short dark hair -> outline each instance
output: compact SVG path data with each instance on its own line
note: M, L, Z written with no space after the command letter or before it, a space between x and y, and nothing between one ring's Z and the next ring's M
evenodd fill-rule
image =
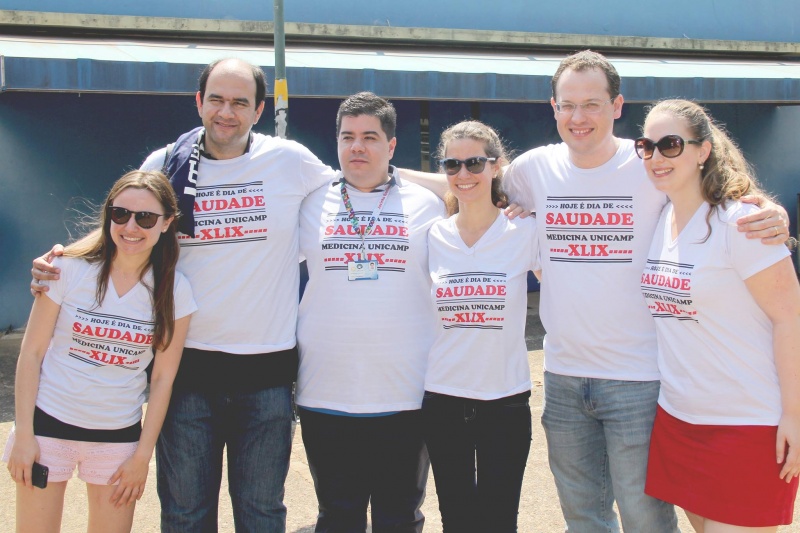
M377 117L380 121L381 127L389 140L395 137L397 119L396 110L390 102L370 92L360 92L349 97L343 101L338 110L336 121L336 135L339 135L343 116L354 116L367 115Z
M599 53L589 50L584 50L569 56L562 61L559 66L551 81L553 99L557 101L556 92L557 83L565 70L569 69L579 72L589 70L597 69L604 73L607 79L610 98L615 99L620 93L620 87L621 81L618 73L614 66L610 63L606 57Z
M234 58L224 58L215 61L206 66L201 73L198 82L198 88L202 102L203 98L204 99L208 78L215 67L222 62L234 59L250 67L256 86L256 94L255 105L256 109L266 98L267 86L266 76L260 67L253 65L248 62Z

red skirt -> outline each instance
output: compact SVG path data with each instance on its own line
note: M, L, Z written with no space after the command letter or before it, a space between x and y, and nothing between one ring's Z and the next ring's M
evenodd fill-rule
M778 477L782 466L776 463L775 454L777 426L729 426L689 424L670 415L659 406L651 438L645 491L648 495L674 504L694 514L722 523L747 527L764 527L791 524L798 485L796 476L789 484Z

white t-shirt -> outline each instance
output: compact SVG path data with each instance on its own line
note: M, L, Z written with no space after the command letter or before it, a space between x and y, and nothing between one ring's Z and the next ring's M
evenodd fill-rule
M502 398L530 390L531 384L525 340L525 326L527 314L527 271L539 269L539 251L535 218L510 220L501 213L483 236L470 248L464 243L452 217L434 224L429 233L429 266L433 282L431 293L438 319L438 332L429 356L424 390L460 397L485 400Z
M371 233L365 238L368 258L377 262L378 280L348 281L347 263L356 258L362 241L353 232L349 215L344 206L338 182L314 192L303 202L300 225L300 251L307 260L310 279L301 302L298 329L300 360L297 388L297 403L303 407L328 409L353 413L376 413L417 409L421 407L427 356L434 337L435 319L428 297L431 283L428 268L427 231L444 214L443 204L434 194L414 184L401 181L395 173L395 184L391 187ZM348 186L348 193L362 229L367 225L383 194L379 192L365 193Z
M199 309L192 319L185 347L238 354L254 354L286 350L295 346L299 282L298 255L298 215L301 202L308 194L334 179L335 172L299 143L254 133L249 152L237 158L222 160L200 159L195 210L196 238L179 234L181 252L178 267L190 280ZM146 170L160 170L164 164L165 148L150 155L141 167Z
M546 333L544 345L545 371L570 376L639 381L659 379L655 330L637 282L644 264L658 216L667 198L652 186L630 140L620 139L618 150L607 163L592 169L580 169L570 161L568 149L564 143L537 148L523 154L511 164L504 176L504 186L512 201L536 211L543 275L541 287L540 314Z
M149 290L140 282L120 298L110 277L105 297L101 305L96 305L96 292L99 266L77 258L55 258L54 265L61 268L60 279L48 282L50 289L44 294L61 307L52 338L42 363L36 406L64 423L87 429L113 430L128 427L141 420L147 382L145 369L153 358L152 337L154 327L153 306ZM191 314L197 309L189 283L184 276L176 271L174 288L175 320ZM152 272L145 275L145 283L152 285Z
M786 247L764 245L758 240L748 239L736 229L736 219L758 210L755 206L732 202L710 218L711 233L707 241L703 242L709 230L705 220L710 206L705 202L674 241L671 236L672 204L666 207L657 228L641 281L641 287L656 323L659 347L658 363L661 374L660 406L675 417L693 424L748 425L777 425L781 412L780 390L774 358L771 322L748 291L744 280L790 255Z

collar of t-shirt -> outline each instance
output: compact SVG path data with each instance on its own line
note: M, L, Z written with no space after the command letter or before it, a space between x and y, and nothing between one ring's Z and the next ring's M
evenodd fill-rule
M205 151L204 146L205 132L199 144L199 150L200 156L210 160L217 160L217 158ZM249 153L253 140L253 134L250 130L246 148L242 155Z
M384 192L387 187L397 185L396 177L392 175L388 181L379 185L379 186L368 192L374 193L377 192ZM333 183L334 186L342 183L343 182L353 187L353 186L343 175L339 180Z

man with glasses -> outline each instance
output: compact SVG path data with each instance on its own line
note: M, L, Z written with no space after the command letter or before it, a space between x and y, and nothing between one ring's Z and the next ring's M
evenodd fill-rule
M623 103L618 72L602 54L584 50L563 59L552 79L552 105L562 143L537 148L520 155L506 170L502 183L512 202L535 211L541 246L542 283L539 313L545 329L545 395L542 421L547 439L549 459L569 533L619 531L619 521L612 507L616 499L625 532L677 532L677 519L672 505L645 495L644 490L650 435L655 415L659 388L655 326L640 291L640 280L654 229L667 197L652 186L630 140L614 137L614 120L620 117ZM788 235L788 216L772 203L769 208L739 221L750 237L772 244L784 243ZM412 172L405 175L441 195L447 182L440 176Z
M623 104L618 73L603 55L585 50L563 60L552 78L552 104L562 143L533 149L517 158L506 171L503 184L512 201L536 211L542 246L542 282L540 314L546 332L543 424L547 440L550 466L555 479L562 509L570 533L589 533L620 530L613 504L616 499L625 532L677 532L677 519L672 505L645 495L644 488L650 436L659 392L656 337L653 321L641 294L639 283L655 226L667 198L650 184L632 141L613 136L614 120L620 117ZM785 227L784 219L773 209L752 218L761 220L750 225L755 237L774 237L774 226ZM784 242L787 231L772 242Z

